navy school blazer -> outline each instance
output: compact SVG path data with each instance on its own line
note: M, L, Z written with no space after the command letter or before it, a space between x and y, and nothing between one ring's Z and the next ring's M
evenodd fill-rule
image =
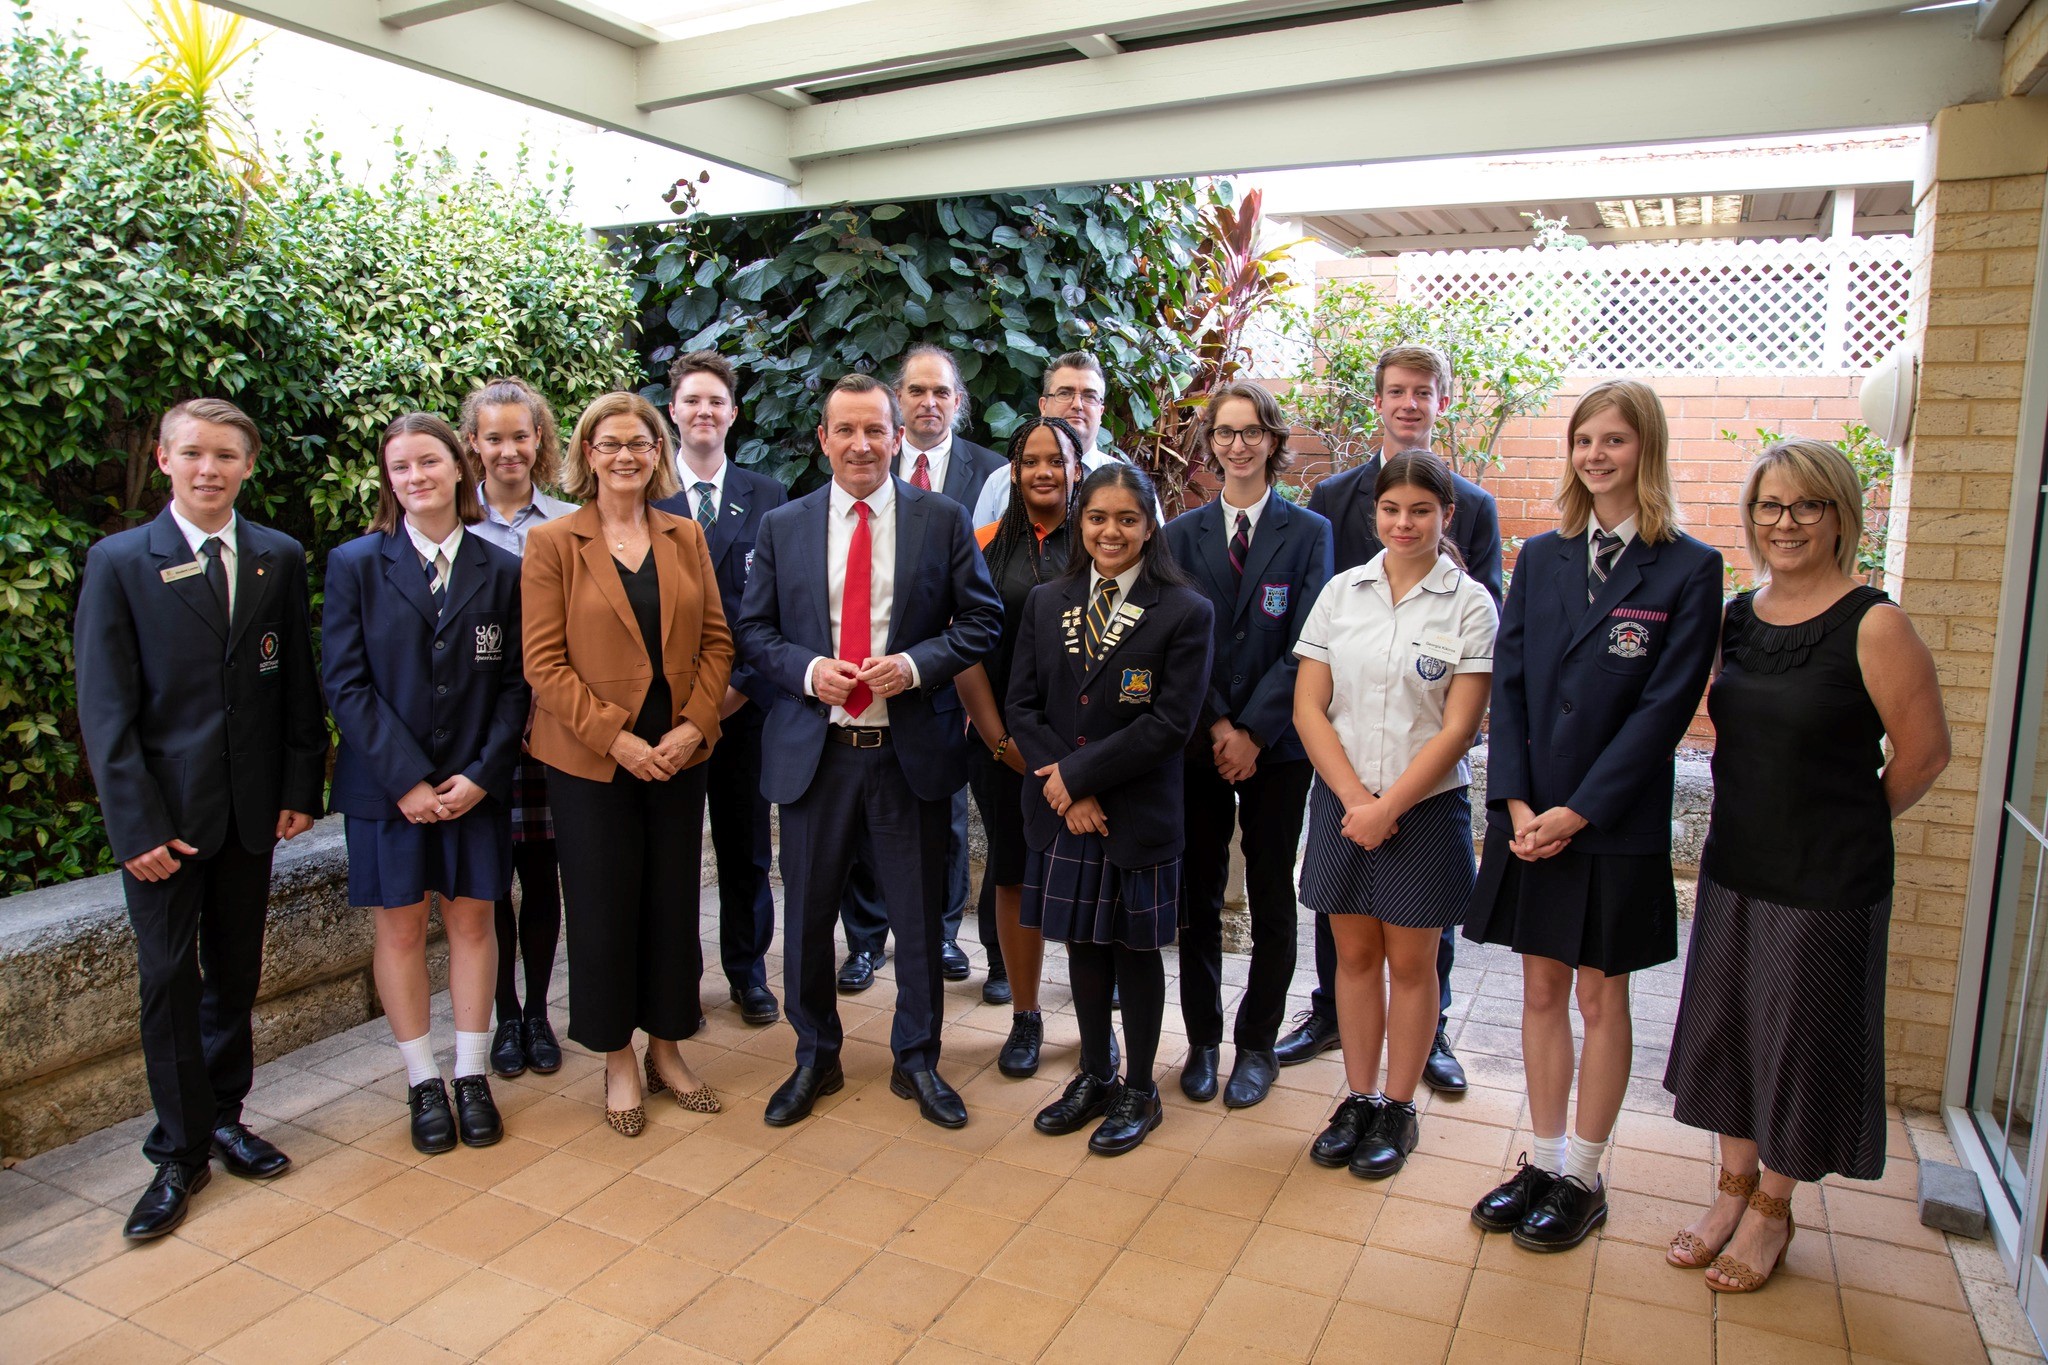
M1026 842L1043 850L1065 826L1044 799L1044 780L1034 770L1056 763L1071 797L1096 796L1105 811L1107 860L1121 868L1142 868L1179 856L1184 846L1183 754L1203 710L1210 672L1214 610L1205 595L1193 589L1135 582L1122 609L1125 627L1099 660L1090 663L1084 651L1084 621L1091 576L1085 572L1034 588L1025 601L1004 717L1026 765L1022 797Z
M1377 535L1374 488L1383 460L1377 452L1363 465L1317 483L1306 505L1329 520L1334 538L1333 574L1366 564L1384 548ZM1498 606L1502 601L1502 549L1497 505L1492 495L1453 470L1454 504L1449 534L1464 561L1467 573L1487 589Z
M1233 573L1228 558L1227 510L1220 496L1171 520L1164 531L1175 562L1188 571L1214 607L1213 669L1192 743L1207 745L1209 728L1221 717L1253 733L1265 756L1277 761L1306 759L1291 718L1297 663L1292 648L1315 599L1331 575L1332 542L1330 525L1321 515L1296 506L1277 492L1270 493L1254 532L1241 583Z
M1549 531L1528 541L1521 551L1502 617L1493 670L1487 792L1489 824L1512 835L1505 802L1518 797L1539 812L1562 804L1590 821L1570 846L1589 853L1668 854L1675 750L1696 711L1719 643L1724 572L1720 552L1687 535L1655 546L1639 536L1627 544L1596 601L1587 604L1588 540L1583 531L1570 537Z
M737 620L763 516L788 501L786 490L775 479L727 460L722 493L723 503L714 522L706 531L707 546L727 622ZM736 659L729 684L750 698L763 715L773 704L780 691L761 677L741 659ZM655 508L695 521L696 509L687 478L682 492L654 503Z
M362 536L335 548L329 556L323 615L323 683L341 736L332 789L333 808L349 816L378 820L401 820L396 800L419 781L437 784L460 772L509 808L512 773L528 718L529 694L521 666L520 558L467 532L456 553L445 610L437 617L419 555L403 529Z
M167 506L151 523L104 537L89 550L75 619L73 641L78 718L114 859L123 862L179 837L210 858L225 844L230 820L248 851L272 848L281 810L320 815L328 738L311 644L305 554L296 539L237 515L234 618L224 625L188 543Z
M881 653L909 655L917 668L919 687L886 700L895 756L912 791L922 800L948 800L968 779L968 747L963 710L951 679L994 649L1003 612L963 508L936 491L924 491L896 478L896 537L893 599L889 635ZM830 622L826 554L830 483L764 516L734 635L740 658L778 691L763 730L761 790L764 799L782 805L799 800L812 782L825 742L831 707L804 692L805 675L814 658L837 656Z

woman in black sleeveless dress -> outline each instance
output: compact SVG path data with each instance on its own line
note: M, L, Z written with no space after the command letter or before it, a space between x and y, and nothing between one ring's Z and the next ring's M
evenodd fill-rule
M1729 603L1708 710L1716 728L1715 800L1702 859L1690 953L1666 1078L1679 1121L1720 1134L1720 1197L1703 1215L1673 1237L1667 1260L1684 1268L1706 1267L1710 1289L1746 1293L1767 1281L1794 1233L1788 1203L1795 1184L1834 1173L1874 1180L1884 1165L1883 999L1893 874L1891 821L1925 794L1949 758L1948 734L1931 655L1902 611L1855 577L1862 528L1861 491L1848 459L1826 442L1792 439L1767 448L1750 472L1742 497L1750 558L1768 581Z

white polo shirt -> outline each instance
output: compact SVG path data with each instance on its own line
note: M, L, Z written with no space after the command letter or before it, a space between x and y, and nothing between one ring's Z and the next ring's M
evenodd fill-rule
M1451 676L1466 673L1491 673L1498 614L1488 592L1446 556L1397 604L1383 575L1385 550L1366 564L1333 577L1317 597L1303 625L1294 653L1329 665L1334 683L1328 716L1359 779L1375 794L1383 794L1406 770L1423 746L1441 732ZM1463 757L1427 796L1470 784L1469 760Z

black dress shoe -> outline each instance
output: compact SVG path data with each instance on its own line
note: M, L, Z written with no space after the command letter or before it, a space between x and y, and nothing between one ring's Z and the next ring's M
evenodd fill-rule
M1445 1031L1440 1028L1436 1033L1431 1051L1426 1059L1423 1075L1424 1080L1434 1092L1450 1095L1460 1095L1466 1092L1468 1083L1464 1070L1451 1050Z
M1308 1061L1326 1051L1340 1048L1340 1041L1337 1022L1335 1017L1323 1018L1311 1010L1302 1012L1294 1017L1297 1027L1280 1039L1274 1053L1280 1066L1289 1066Z
M485 1076L477 1075L455 1078L453 1084L454 1102L460 1141L469 1147L485 1147L498 1142L503 1136L503 1125Z
M1361 1134L1348 1164L1351 1175L1370 1180L1386 1179L1397 1173L1415 1147L1419 1137L1419 1123L1412 1104L1405 1105L1387 1101L1379 1107L1371 1123Z
M1103 1156L1121 1155L1138 1147L1150 1131L1159 1126L1162 1119L1162 1104L1155 1086L1142 1091L1128 1083L1120 1087L1088 1144L1090 1151Z
M935 1125L950 1129L962 1128L968 1123L968 1112L959 1095L935 1070L904 1071L899 1067L891 1067L890 1091L899 1097L916 1100L922 1117Z
M1206 1102L1214 1099L1218 1092L1219 1047L1215 1045L1195 1045L1190 1047L1180 1078L1180 1087L1189 1099L1198 1102Z
M1379 1107L1374 1101L1363 1097L1347 1095L1331 1118L1327 1127L1312 1143L1310 1154L1313 1161L1322 1166L1334 1168L1346 1166L1359 1143L1362 1133L1372 1125Z
M248 1179L271 1179L291 1168L291 1159L268 1141L252 1132L240 1122L219 1126L212 1132L213 1149L229 1173Z
M524 1022L524 1042L528 1065L535 1072L541 1074L554 1074L562 1064L562 1053L549 1019L544 1015L527 1018Z
M1528 1163L1525 1153L1518 1157L1516 1174L1480 1199L1472 1209L1471 1217L1476 1224L1487 1231L1511 1232L1549 1192L1558 1176Z
M886 951L871 952L857 952L850 955L837 975L837 991L842 994L857 994L873 986L876 970L887 962Z
M770 1126L789 1126L809 1116L817 1098L838 1092L845 1083L839 1060L835 1058L812 1066L799 1065L772 1096L764 1112L764 1122Z
M998 1057L998 1067L1001 1074L1013 1078L1026 1078L1034 1075L1040 1064L1043 1038L1042 1014L1037 1011L1015 1013L1009 1035Z
M524 1021L517 1016L504 1020L498 1025L490 1052L490 1061L493 1071L501 1077L510 1078L523 1074L527 1069L527 1060L524 1043Z
M1069 1081L1060 1098L1040 1111L1033 1122L1036 1130L1051 1137L1072 1134L1104 1114L1120 1086L1116 1078L1100 1079L1082 1071Z
M148 1240L164 1236L178 1227L185 1217L191 1195L204 1188L211 1178L211 1167L205 1162L189 1167L179 1161L168 1161L158 1165L156 1174L135 1205L123 1229L124 1236L132 1240Z
M971 963L964 951L960 949L955 941L943 941L940 951L941 976L945 981L965 981L971 973Z
M439 1076L410 1087L408 1103L411 1115L411 1141L416 1150L426 1154L439 1154L452 1150L457 1144L457 1132L446 1087Z
M1562 1176L1555 1181L1546 1195L1537 1203L1514 1229L1512 1235L1515 1244L1531 1251L1552 1252L1574 1248L1606 1221L1608 1209L1604 1181L1590 1189L1573 1176Z
M1224 1092L1224 1102L1228 1108L1244 1108L1256 1105L1267 1098L1278 1074L1278 1061L1271 1050L1239 1050L1235 1056L1231 1075Z
M773 993L764 986L748 986L744 988L734 988L731 992L732 1001L739 1005L742 1020L749 1025L763 1026L775 1023L780 1017L779 1003Z
M1005 967L999 963L991 968L982 988L982 998L984 1003L994 1005L1010 1004L1013 1000L1012 987Z

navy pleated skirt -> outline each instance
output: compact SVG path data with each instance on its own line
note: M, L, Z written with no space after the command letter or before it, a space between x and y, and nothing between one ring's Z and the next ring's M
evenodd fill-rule
M512 829L505 808L488 796L458 820L418 824L403 820L373 820L350 816L345 818L349 902L355 906L400 907L420 903L430 892L495 902L510 893Z
M1136 869L1121 869L1107 860L1103 838L1093 833L1075 834L1062 829L1047 848L1030 850L1023 884L1020 920L1024 927L1039 930L1046 939L1068 943L1117 944L1139 950L1158 950L1175 942L1180 891L1180 858Z
M1465 937L1477 942L1505 944L1519 954L1539 956L1612 975L1630 973L1673 960L1677 954L1677 905L1669 854L1595 854L1567 848L1552 857L1528 863L1511 852L1512 833L1497 820L1488 821L1470 913L1465 921Z
M1365 850L1341 834L1344 806L1319 777L1310 789L1309 833L1300 881L1301 902L1319 914L1368 915L1400 928L1441 928L1462 923L1469 906L1475 877L1468 789L1460 786L1424 799L1399 818L1396 833L1374 850Z

